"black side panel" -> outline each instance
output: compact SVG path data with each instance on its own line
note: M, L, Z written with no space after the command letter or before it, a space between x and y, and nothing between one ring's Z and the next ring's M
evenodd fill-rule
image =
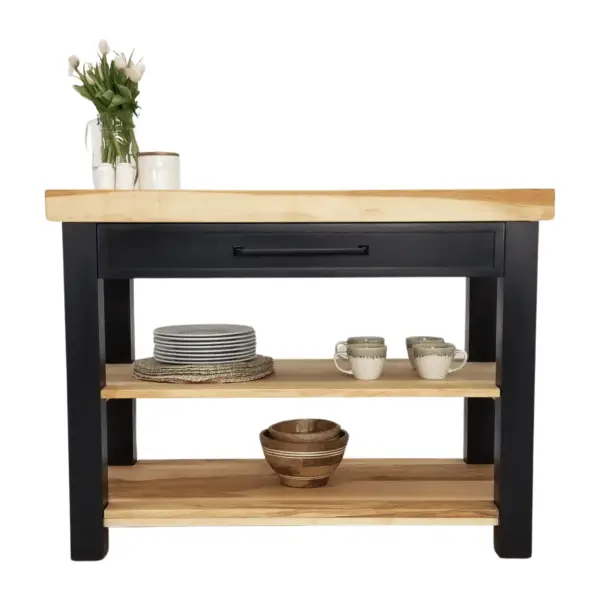
M84 223L64 223L63 230L66 346L69 453L70 519L71 529L71 556L73 560L101 560L108 552L108 531L103 525L104 511L108 498L107 477L106 404L99 393L105 384L104 329L103 308L103 282L97 278L97 256L96 225Z

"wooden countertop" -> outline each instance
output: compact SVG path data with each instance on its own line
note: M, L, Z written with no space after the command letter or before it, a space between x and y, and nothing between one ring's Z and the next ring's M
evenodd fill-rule
M97 222L144 223L150 222L207 223L279 223L340 222L462 222L529 221L549 220L554 217L554 189L515 189L511 190L409 190L353 191L209 191L175 190L114 191L100 190L47 190L45 197L47 220L63 222Z

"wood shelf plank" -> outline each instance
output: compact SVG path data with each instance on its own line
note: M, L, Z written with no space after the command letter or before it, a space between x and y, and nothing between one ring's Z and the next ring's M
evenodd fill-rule
M308 360L275 360L276 374L253 382L218 384L190 384L156 383L137 380L132 375L132 364L117 364L107 365L106 385L101 392L104 399L133 398L227 398L269 397L499 397L500 392L495 383L495 363L469 363L461 370L448 376L447 380L437 381L422 380L411 369L408 360L397 359L389 360L381 378L373 381L359 381L336 370L332 360L328 359Z
M264 460L254 460L186 460L140 461L135 466L109 466L109 501L105 511L105 524L109 527L226 525L441 525L446 524L497 525L498 511L493 501L493 467L489 465L468 465L457 459L345 459L326 487L317 489L295 489L283 487Z
M552 219L554 215L554 189L496 189L492 190L387 190L365 191L209 191L175 190L111 191L101 190L46 190L46 215L48 220L63 222L95 222L224 223L399 222L461 222L534 221Z

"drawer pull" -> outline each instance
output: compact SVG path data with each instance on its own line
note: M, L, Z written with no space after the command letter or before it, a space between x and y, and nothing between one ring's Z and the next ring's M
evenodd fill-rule
M369 256L369 245L358 245L360 246L345 248L246 248L243 246L233 246L233 252L234 256L244 257L262 257L285 256L348 256L352 255Z

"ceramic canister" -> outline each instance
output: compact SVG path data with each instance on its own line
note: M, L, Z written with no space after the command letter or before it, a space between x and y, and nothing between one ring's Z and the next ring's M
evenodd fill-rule
M179 154L170 152L140 152L138 155L138 164L140 189L180 189L180 159Z

